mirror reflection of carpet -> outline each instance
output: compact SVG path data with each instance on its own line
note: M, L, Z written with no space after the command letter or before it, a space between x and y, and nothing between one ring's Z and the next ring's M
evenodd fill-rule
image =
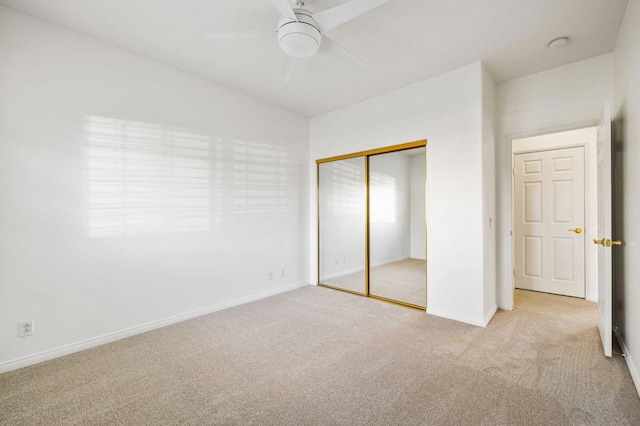
M371 268L370 273L370 294L420 306L426 306L426 260L408 258L403 260ZM324 281L325 284L358 292L364 292L365 275L363 270Z

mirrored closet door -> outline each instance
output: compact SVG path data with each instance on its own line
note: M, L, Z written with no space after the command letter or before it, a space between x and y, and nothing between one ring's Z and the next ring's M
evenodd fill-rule
M319 240L319 282L332 287L360 294L366 294L366 236L366 182L365 157L356 157L318 164Z
M426 308L427 291L426 284L426 140L332 158L317 160L318 186L318 240L319 284L325 286L422 309Z
M371 295L420 307L426 307L426 248L425 203L425 147L369 156L369 291Z

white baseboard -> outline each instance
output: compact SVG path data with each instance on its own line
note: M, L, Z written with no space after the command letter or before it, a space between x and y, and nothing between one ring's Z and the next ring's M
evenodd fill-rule
M427 307L427 314L433 315L457 321L462 322L473 325L482 327L486 327L485 319L479 318L475 318L448 311L435 308Z
M486 327L490 322L493 317L496 313L498 309L498 307L496 303L490 310L485 317L483 327Z
M347 270L340 271L330 274L322 276L322 280L327 280L355 273L364 271L364 268L355 268ZM376 263L372 263L369 267L376 267L408 259L411 257L401 257L397 258L384 260Z
M353 269L345 270L322 276L320 281L323 281L331 279L336 278L355 273L364 271L364 268L355 268Z
M630 375L635 386L636 390L640 397L640 376L626 346L624 340L619 332L617 328L615 330L615 334L618 340L625 355L625 360L630 373Z
M22 368L42 362L95 347L149 331L211 313L258 300L309 285L307 281L302 281L229 301L209 306L148 323L99 336L82 341L66 345L60 347L0 363L0 374Z
M390 259L388 259L373 263L371 263L370 267L377 267L392 263L398 262L409 259L411 258L408 256L403 256L405 257L401 257Z

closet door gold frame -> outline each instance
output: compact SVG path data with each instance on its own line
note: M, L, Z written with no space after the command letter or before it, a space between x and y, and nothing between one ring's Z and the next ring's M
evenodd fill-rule
M371 298L420 310L427 311L425 307L370 294L369 282L370 264L369 266L370 243L369 200L369 157L375 155L407 150L415 148L427 147L427 140L420 140L418 141L410 142L386 147L363 151L316 160L316 202L317 224L317 281L320 286ZM357 157L365 157L365 165L364 169L365 181L365 281L365 294L347 289L342 288L322 283L320 279L320 168L320 164L333 162ZM428 225L425 213L425 236L428 235ZM425 168L425 192L427 187L427 171ZM428 257L425 237L425 252Z

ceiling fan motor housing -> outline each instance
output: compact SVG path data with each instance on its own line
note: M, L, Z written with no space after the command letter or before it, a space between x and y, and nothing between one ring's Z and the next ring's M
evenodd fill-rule
M321 34L315 21L313 20L311 12L305 9L295 9L294 11L298 21L286 16L282 16L279 21L278 28L278 39L281 49L288 55L297 58L302 58L312 56L318 51L321 41Z

